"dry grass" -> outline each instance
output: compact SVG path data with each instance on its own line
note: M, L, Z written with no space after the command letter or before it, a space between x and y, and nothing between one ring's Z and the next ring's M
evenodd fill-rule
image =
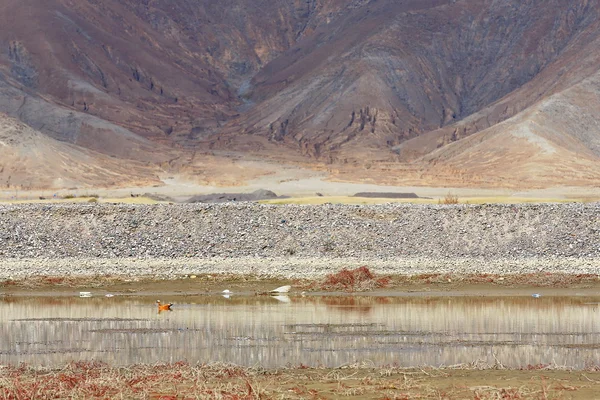
M258 203L279 205L292 204L301 205L342 204L363 205L393 203L418 204L457 204L455 203L446 203L448 195L444 197L436 198L397 199L387 198L365 198L349 196L323 196L293 197L282 199L263 200ZM13 198L13 196L0 196L0 203L9 204L36 204L86 202L95 197L99 203L142 204L151 204L164 203L148 197L133 197L129 196L117 197L113 195L102 197L97 193L77 195L69 194L54 197L45 195L43 200L29 193L25 193ZM579 202L586 203L600 201L600 198L591 196L585 197L528 197L506 196L482 196L478 197L460 196L460 203L469 204L512 204L535 203L568 203Z
M372 204L399 203L414 204L455 204L459 203L470 204L513 204L536 203L561 203L586 202L598 201L598 198L590 198L528 197L503 196L475 197L461 196L460 199L453 195L451 200L447 197L431 199L427 198L407 199L375 198L364 198L349 196L298 197L283 199L266 200L259 202L265 204L275 204L279 205L292 204L301 205L340 204L367 205ZM445 202L449 200L454 201L454 197L456 197L456 203L452 202Z
M113 198L103 198L98 201L104 203L109 203L132 204L163 204L166 202L161 202L148 197L139 196L141 197L135 197Z
M537 203L587 203L591 202L590 198L585 199L581 198L537 197L526 197L504 196L494 196L490 197L461 197L461 201L466 204L514 204Z
M283 199L276 199L260 201L260 203L267 204L272 204L283 205L287 204L308 205L317 205L330 203L333 204L350 204L359 205L393 203L431 204L434 201L430 199L403 199L381 198L367 198L348 196L318 196L314 197L295 197Z
M449 192L444 198L439 200L439 204L444 204L448 205L453 204L457 204L459 203L459 199L458 196Z
M390 281L390 277L376 277L366 266L362 266L353 270L343 269L337 273L326 276L325 279L319 282L314 282L308 286L308 289L326 291L339 291L354 292L367 291L379 288L383 288L387 287Z
M75 362L59 369L34 368L26 366L0 368L0 399L104 399L113 398L136 399L226 399L230 400L279 399L436 399L588 399L600 389L600 375L595 367L585 371L572 371L549 367L518 370L507 370L478 363L454 366L442 369L430 368L409 369L392 366L377 368L370 364L360 364L331 369L301 366L276 370L265 370L258 368L246 368L225 364L199 365L194 366L183 362L155 365L138 365L127 367L113 367L99 362Z
M99 198L97 194L87 195L88 196L76 197L73 195L67 195L63 197L49 197L42 200L38 198L34 199L21 198L15 199L6 199L4 200L0 199L0 204L43 204L66 203L81 203L90 202L90 200L95 200L99 203L138 204L154 204L163 203L147 197L133 197L111 198Z

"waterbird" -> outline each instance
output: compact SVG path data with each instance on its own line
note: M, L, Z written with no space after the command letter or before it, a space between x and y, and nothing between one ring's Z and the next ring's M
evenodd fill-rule
M267 295L271 295L284 294L289 292L291 288L291 286L290 285L286 285L274 289L269 291L260 292L256 292L256 295L263 295L261 296Z
M171 303L163 304L162 305L160 300L158 300L156 301L158 308L158 310L159 312L164 311L172 311L171 307L173 304Z
M290 285L285 285L272 290L268 293L287 293L290 291L291 287Z

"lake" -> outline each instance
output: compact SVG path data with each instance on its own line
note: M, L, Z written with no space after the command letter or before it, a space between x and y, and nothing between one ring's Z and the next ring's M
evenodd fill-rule
M38 366L61 366L72 360L98 360L116 365L185 361L192 363L209 363L220 362L269 368L298 365L335 367L356 363L378 366L447 366L478 361L492 364L499 362L508 367L525 367L529 365L552 364L583 368L600 360L600 298L584 297L489 297L307 296L206 296L167 297L161 300L175 303L171 312L157 312L155 298L127 296L81 298L77 296L43 297L0 297L0 364L25 363Z

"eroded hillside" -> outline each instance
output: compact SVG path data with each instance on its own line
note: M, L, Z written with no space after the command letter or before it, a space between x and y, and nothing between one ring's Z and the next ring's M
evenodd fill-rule
M597 185L600 179L597 75L599 71L600 18L598 0L535 0L517 1L471 0L291 0L225 1L191 0L36 0L24 1L6 0L0 7L0 110L50 137L121 161L182 168L187 171L203 170L201 155L212 151L286 161L328 169L341 179L361 179L397 184L505 186Z

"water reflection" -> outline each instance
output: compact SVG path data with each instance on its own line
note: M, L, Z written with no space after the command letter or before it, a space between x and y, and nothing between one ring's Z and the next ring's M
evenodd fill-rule
M337 366L348 363L368 361L376 365L395 364L403 366L430 365L450 365L480 360L493 364L496 358L509 367L554 363L580 368L596 363L600 354L600 313L597 298L471 298L325 297L216 296L172 298L174 311L158 314L155 299L129 298L0 298L0 364L27 362L36 365L61 365L71 360L96 359L119 365L135 363L174 362L181 360L192 362L233 362L238 364L274 367L290 364Z

